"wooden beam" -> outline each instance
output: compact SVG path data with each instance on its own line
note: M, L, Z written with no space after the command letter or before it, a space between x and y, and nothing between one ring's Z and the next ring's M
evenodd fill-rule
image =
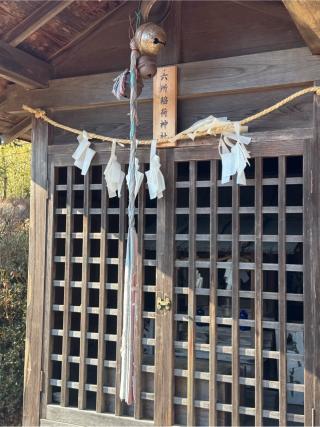
M247 55L237 57L217 59L178 65L179 80L178 85L178 98L182 99L230 93L241 93L269 88L284 87L289 87L315 80L320 74L320 58L311 55L308 48L296 48L287 50ZM0 106L0 112L19 114L23 112L22 105L27 104L34 107L41 107L53 110L76 110L113 105L128 104L127 100L119 102L112 93L113 80L120 73L118 72L50 80L48 88L28 91L18 87L9 88L7 92L7 98ZM144 89L139 100L143 102L152 100L152 82L146 80Z
M3 41L0 41L0 76L10 81L17 83L25 88L30 89L45 87L49 81L51 68L49 64L36 58L29 54L11 46Z
M2 141L3 144L7 144L18 138L19 136L24 135L27 131L31 129L32 125L32 119L31 117L27 117L22 120L15 125L3 136Z
M62 1L46 1L30 15L26 17L23 21L12 29L12 30L5 34L4 39L7 43L14 47L15 47L21 43L40 28L66 8L71 4L73 0L64 0Z
M320 9L318 0L282 0L285 6L291 16L297 27L301 35L309 47L313 54L320 54Z
M40 409L41 375L43 326L44 295L46 247L47 194L48 196L47 183L47 161L48 139L48 124L40 120L33 119L32 152L30 218L29 245L28 286L26 332L25 361L24 388L23 417L23 426L39 425Z

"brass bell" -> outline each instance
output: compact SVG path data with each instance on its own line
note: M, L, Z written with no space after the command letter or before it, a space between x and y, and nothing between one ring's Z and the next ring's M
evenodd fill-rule
M144 79L149 79L155 76L155 75L157 71L157 67L156 63L155 58L151 56L143 55L138 58L137 65L138 72L141 78Z
M165 46L167 38L164 30L160 27L152 22L148 22L138 27L135 34L135 41L139 50L142 55L157 55L163 46Z

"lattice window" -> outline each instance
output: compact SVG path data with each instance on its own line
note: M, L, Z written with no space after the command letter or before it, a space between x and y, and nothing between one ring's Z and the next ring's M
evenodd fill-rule
M233 182L222 186L220 164L211 148L195 152L179 149L164 157L163 165L170 177L165 199L160 202L151 201L144 184L136 201L136 221L138 233L138 281L141 285L137 306L138 314L138 336L135 343L136 365L136 402L130 408L119 401L120 367L120 342L122 323L122 304L127 222L127 192L124 185L122 198L108 199L103 176L107 156L103 155L85 178L65 160L62 166L54 166L52 185L53 217L52 253L48 254L48 272L51 295L50 325L49 351L47 403L92 410L97 412L153 420L156 413L173 411L173 423L181 425L258 425L304 425L304 317L305 281L303 251L304 218L303 193L304 173L303 156L256 157L247 171L247 187L239 187ZM159 373L167 369L166 363L174 369L166 378L173 381L174 397L163 395L161 381L155 381ZM156 312L156 297L172 293L172 312ZM141 161L141 169L149 167Z
M136 220L139 237L139 263L138 280L142 284L138 307L140 320L136 348L137 361L136 378L136 407L121 404L119 398L120 370L120 345L122 314L122 300L127 221L126 211L127 193L124 185L121 200L117 198L108 199L103 173L104 166L99 165L91 167L89 175L84 178L80 175L79 170L71 166L55 168L54 203L54 222L52 292L52 325L51 329L48 402L81 409L89 409L112 414L134 416L153 419L154 382L155 326L156 231L157 207L156 201L150 201L143 185L136 203Z
M174 420L176 424L216 425L255 425L258 404L264 425L279 425L279 418L284 417L286 425L304 425L304 335L303 312L303 157L252 159L246 187L239 187L233 183L224 185L217 179L220 174L218 161L176 162L176 209L175 262L174 367ZM209 412L217 419L209 419Z

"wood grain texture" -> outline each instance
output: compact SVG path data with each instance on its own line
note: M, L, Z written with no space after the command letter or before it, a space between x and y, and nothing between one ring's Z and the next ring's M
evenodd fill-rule
M128 417L122 417L116 416L109 414L99 414L92 411L85 411L74 408L63 408L57 405L48 405L46 418L48 421L66 423L75 426L88 427L86 426L109 427L120 426L124 427L128 426ZM141 426L145 427L154 425L153 422L145 420L137 420L130 418L130 425L135 426Z
M35 9L33 13L28 16L21 22L5 34L4 40L9 44L14 47L18 46L22 42L62 11L71 4L73 0L65 0L63 1L53 1L55 2L46 1L41 4L39 8Z
M65 263L64 286L64 298L63 302L64 306L63 319L63 332L62 355L61 382L62 380L61 389L61 406L69 406L69 390L67 386L67 382L69 378L69 365L68 360L70 344L69 333L71 321L70 317L71 317L69 306L71 301L71 288L70 284L72 276L72 267L71 263L72 249L71 243L72 223L72 182L73 178L72 173L72 167L69 166L67 170L67 192L66 215L66 227L65 250Z
M212 114L218 117L226 116L232 120L238 120L255 113L296 91L292 89L282 89L273 91L266 91L258 93L219 95L200 98L186 99L178 101L178 131L185 129L190 126L196 121ZM83 128L89 131L93 131L115 137L129 137L128 106L122 105L111 107L103 107L96 109L73 111L56 112L51 116L56 120L74 127ZM249 132L266 131L273 131L294 128L303 128L312 127L312 95L310 94L299 99L264 118L251 123L249 127ZM139 104L139 138L151 138L153 133L152 126L152 102ZM74 135L54 128L54 144L68 144L76 140ZM200 139L196 139L194 143L199 144Z
M157 58L158 65L173 65L177 64L181 62L182 26L182 1L176 0L178 1L171 1L169 13L164 22L160 24L168 36L169 34L165 48L161 50Z
M86 362L88 342L87 339L87 334L88 316L87 312L88 300L88 289L87 285L89 272L88 258L89 258L89 188L89 173L84 178L84 190L83 225L82 259L82 270L81 293L81 308L80 331L80 352L79 375L78 409L86 409L86 392L87 370Z
M28 89L43 87L47 86L51 73L51 67L46 63L20 50L9 45L2 41L0 41L0 76L10 81L12 81Z
M306 328L309 327L306 331L306 351L308 350L305 361L306 365L306 393L308 392L309 399L305 394L305 404L306 420L317 426L320 422L320 367L319 358L314 357L320 345L320 330L319 323L320 315L318 307L318 303L320 295L319 287L320 269L319 263L314 260L319 260L320 252L319 235L320 231L319 208L320 194L319 171L320 147L319 143L320 137L320 97L315 94L314 101L314 135L311 144L306 148L307 152L306 171L308 178L307 182L308 186L304 200L306 211L305 228L306 252L307 250L305 272L310 283L309 288L310 293L306 294L305 304L311 303L311 309L306 311ZM320 84L318 80L315 84Z
M156 75L153 79L153 139L164 139L167 137L172 137L176 135L177 127L177 66L172 66L159 68Z
M315 0L297 0L293 1L289 0L282 0L285 6L289 12L299 31L301 35L310 49L313 54L320 54L320 13L319 2Z
M286 201L286 186L285 182L286 172L286 160L284 156L280 156L279 159L279 178L278 201L279 212L278 217L278 226L279 242L278 246L279 268L278 278L279 300L279 349L280 353L279 370L279 381L280 385L279 392L279 411L280 415L279 422L281 426L287 425L287 377L286 344L287 340L286 331L286 322L287 318L286 311L286 247L285 243L286 227L286 217L285 213Z
M216 328L217 306L217 299L216 294L218 286L217 261L217 236L218 232L217 215L218 198L217 197L217 187L218 165L217 161L213 160L211 162L211 171L210 202L211 210L210 233L210 300L209 307L210 315L209 338L210 347L209 370L210 375L209 384L209 426L217 426L217 421L216 404L217 400L216 363L216 347L217 343Z
M313 158L312 191L311 197L312 197L313 220L312 229L312 260L319 260L320 252L320 241L319 237L320 233L320 218L319 214L320 202L319 163L320 155L320 97L315 95L314 110L314 124L315 130L312 149ZM320 266L318 262L312 262L312 285L314 284L315 291L314 298L316 306L314 322L315 328L315 352L320 348L320 311L317 303L320 297L319 281L320 279ZM314 424L316 425L320 423L320 363L319 358L315 358L314 379L314 386L315 394L314 398L315 404L314 408L315 412L315 417Z
M71 49L71 50L89 35L93 33L102 24L107 20L111 18L109 17L128 2L124 0L116 1L105 2L106 6L102 5L100 13L98 15L102 14L99 18L92 21L92 16L90 13L90 5L81 3L82 8L81 13L82 22L83 29L81 30L65 44L62 44L58 50L51 52L48 58L50 62L54 60L58 62L60 57L64 55L67 56L66 52ZM73 10L73 14L80 14L79 9L79 4L76 5ZM97 5L94 5L95 9L95 12L97 12ZM86 13L83 13L84 9L86 9ZM78 31L78 25L75 25ZM88 23L88 18L91 20ZM83 25L85 23L87 24Z
M196 297L195 293L196 285L196 268L195 264L196 256L196 227L197 223L196 212L197 201L196 190L196 162L191 160L189 168L190 180L189 205L189 248L188 289L188 366L187 389L187 423L190 427L195 425L195 408L194 406L196 397L195 394L195 381L194 377L195 367L195 348L196 334L195 327L196 305Z
M99 25L93 27L89 34L85 34L85 37L79 39L75 45L71 44L68 49L63 52L53 59L54 72L57 77L64 76L72 76L82 74L102 73L106 70L113 71L127 67L130 55L128 30L129 26L129 16L133 16L138 7L138 1L127 1L124 7L117 8L110 19L103 20ZM74 61L78 63L77 72L75 72ZM102 43L101 40L106 40L106 43Z
M37 425L39 422L40 410L40 399L42 356L43 322L45 281L46 241L47 221L47 198L48 194L47 183L47 160L48 138L48 125L38 120L34 119L33 124L32 141L33 139L32 152L31 185L30 217L29 248L28 285L26 331L25 362L24 385L23 420L23 425Z
M181 53L183 62L201 60L205 58L216 58L245 55L251 53L273 51L300 46L304 44L288 13L281 2L273 1L243 1L239 2L227 1L200 1L183 2L182 17L182 49Z
M172 151L164 150L159 153L163 172L166 177L167 175L166 184L165 196L157 201L157 259L156 282L156 296L163 298L166 294L173 304L174 300L173 278L174 272L174 235L175 193L174 189L175 175L173 157ZM173 323L174 315L173 311L174 303L171 310L164 312L156 311L156 336L155 371L155 400L154 415L155 425L172 425L174 422L173 403L174 389L173 372L174 366ZM162 232L164 226L166 230L166 234Z
M108 256L107 251L107 233L108 229L107 214L107 207L108 199L106 186L104 182L102 182L101 193L101 224L100 247L100 273L99 296L99 305L98 334L99 332L98 341L98 356L97 379L97 390L96 411L100 413L105 411L105 397L103 389L105 376L105 369L104 365L106 346L105 337L106 327L105 310L107 301L106 294L106 257Z
M51 332L53 328L53 313L51 308L53 299L53 285L52 287L54 270L53 258L54 254L54 230L55 224L54 217L55 199L54 201L55 179L55 169L53 163L48 163L48 190L47 225L46 266L45 289L44 325L43 334L43 357L44 379L44 390L41 397L41 417L46 417L46 412L47 404L52 402L52 390L50 382L50 378L52 377L52 368L51 357L53 345L53 340L51 336Z
M260 90L266 88L297 85L311 82L319 76L320 68L320 58L312 55L307 48L298 48L272 52L267 52L234 57L207 60L198 62L178 64L178 99L234 92L244 93L249 90ZM15 113L22 113L22 104L56 110L69 110L120 104L111 92L112 92L113 79L118 75L119 71L107 73L104 70L99 74L50 80L48 88L29 91L16 87L9 88L7 92L7 99L0 104L0 112ZM152 81L144 81L144 89L138 101L152 101ZM128 104L127 99L120 103ZM79 87L83 88L80 92Z
M31 129L32 125L32 118L28 117L26 117L15 125L8 131L5 134L2 139L3 140L3 144L7 144L11 142L25 134L25 133Z
M242 55L264 51L275 51L304 45L302 38L281 2L256 2L256 10L248 9L229 1L210 2L206 1L183 2L181 21L181 52L182 62L188 62L206 59ZM111 19L103 23L91 34L59 58L55 65L56 76L70 76L82 73L90 74L102 72L109 70L121 69L128 66L129 50L128 28L130 15L134 16L134 12L138 6L138 2L129 1L127 5L114 13ZM178 20L170 21L172 11L162 24L168 31L168 50L175 50L173 43L177 41L174 34ZM159 62L160 65L172 64L170 55L165 53L168 57L168 63ZM266 19L265 10L269 10L273 19ZM228 16L228 25L225 25L225 16ZM108 43L100 42L107 39ZM262 3L262 7L257 3Z
M314 185L318 185L314 180L314 172L315 164L313 156L318 156L316 147L318 130L316 130L316 119L314 129L315 137L310 144L305 144L304 157L303 163L304 179L303 187L304 225L303 233L304 237L303 251L304 267L303 278L304 276L304 283L308 284L304 289L304 307L309 307L305 312L305 316L304 320L305 326L305 394L304 399L305 425L313 425L313 417L312 412L315 407L314 379L315 363L314 355L315 353L315 300L316 288L315 279L312 273L314 271L313 262L313 256L317 257L317 249L314 245L313 235L315 222L314 213ZM317 102L315 98L314 103L314 120L318 113Z
M262 156L265 157L274 157L275 151L281 155L286 155L289 151L291 155L303 155L304 143L309 144L313 134L312 128L293 129L295 128L276 131L258 132L251 133L252 140L250 147L250 152L252 157ZM181 147L189 147L188 151L179 148L173 148L175 162L176 161L203 160L203 156L214 159L220 159L218 151L218 139L211 136L210 138L196 139L195 142L189 141L181 142ZM68 144L63 146L63 153L61 153L61 146L57 145L52 145L48 147L49 157L50 161L54 161L57 166L67 166L70 162L70 157L75 150L77 146L76 144ZM91 145L96 152L92 164L106 164L110 156L110 146L98 143ZM148 162L150 152L150 148L138 148L137 155L141 163ZM117 152L119 162L128 162L129 156L129 150L119 148ZM201 147L201 152L198 148Z

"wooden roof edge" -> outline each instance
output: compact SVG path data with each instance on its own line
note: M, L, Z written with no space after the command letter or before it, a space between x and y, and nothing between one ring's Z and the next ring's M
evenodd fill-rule
M293 20L296 25L299 32L313 54L320 55L320 14L319 1L309 0L283 0L283 3L288 11Z

